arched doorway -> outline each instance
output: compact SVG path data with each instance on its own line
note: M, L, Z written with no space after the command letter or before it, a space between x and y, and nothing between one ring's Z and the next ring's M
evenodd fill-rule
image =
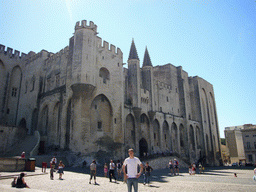
M112 119L113 121L113 115L112 108L111 104L109 100L105 95L101 94L94 98L91 104L90 124L90 137L93 138L97 137L97 133L100 132L104 134L106 136L113 138L113 124Z
M140 157L144 157L145 156L143 155L148 153L148 145L146 139L142 138L139 142L139 149Z

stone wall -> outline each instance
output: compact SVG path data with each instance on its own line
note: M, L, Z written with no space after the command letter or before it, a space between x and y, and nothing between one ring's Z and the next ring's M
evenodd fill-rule
M25 159L15 158L8 158L4 157L6 158L0 158L0 171L4 172L8 171L12 172L17 171L24 171L25 169Z
M12 147L20 141L21 141L22 138L26 136L26 129L20 127L12 126L6 126L0 125L0 156L4 155L4 154L12 149Z

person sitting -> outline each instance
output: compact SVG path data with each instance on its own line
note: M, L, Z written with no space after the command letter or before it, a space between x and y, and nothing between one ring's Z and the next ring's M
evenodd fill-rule
M26 188L24 187L29 188L30 188L26 183L24 179L25 174L23 173L22 172L18 178L17 177L17 182L15 178L14 181L12 183L12 187L21 188Z

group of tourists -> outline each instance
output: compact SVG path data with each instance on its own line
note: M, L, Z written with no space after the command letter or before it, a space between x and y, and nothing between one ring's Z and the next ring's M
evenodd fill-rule
M63 180L62 177L63 173L64 175L64 171L63 171L65 166L61 160L60 161L58 167L57 165L57 170L55 169L57 164L57 158L55 157L53 157L50 162L50 179L53 180L54 178L54 172L58 171L56 172L59 173L59 179L61 180Z
M169 168L171 173L171 177L173 175L179 175L179 163L177 159L174 159L174 161L170 160L169 163Z

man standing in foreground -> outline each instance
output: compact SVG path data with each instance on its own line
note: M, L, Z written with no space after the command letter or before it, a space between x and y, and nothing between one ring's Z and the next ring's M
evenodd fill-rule
M124 177L127 178L127 182L128 192L131 192L132 190L132 184L134 188L134 192L137 192L138 190L138 179L140 176L143 170L143 166L139 158L135 157L134 158L134 153L133 149L129 149L128 151L129 157L125 159L124 163L123 164L123 169ZM138 174L138 165L140 165L140 171ZM125 168L127 165L127 172L126 174Z

